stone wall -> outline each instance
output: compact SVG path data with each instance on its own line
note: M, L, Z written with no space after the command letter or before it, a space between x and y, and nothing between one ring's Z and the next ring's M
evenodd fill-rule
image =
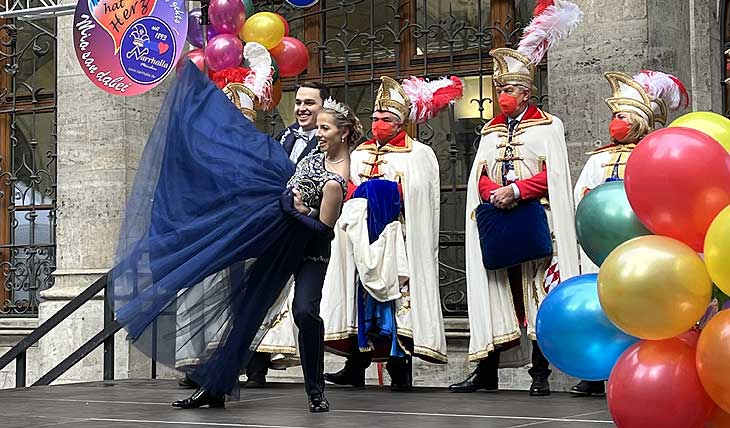
M603 101L610 96L610 89L602 73L609 71L621 71L633 74L643 69L660 70L677 76L686 84L694 100L692 107L696 109L720 111L720 80L719 25L717 19L717 0L690 0L672 1L669 8L667 0L574 0L584 12L584 20L571 36L549 52L548 62L549 96L549 111L562 119L565 125L572 175L575 180L587 158L586 152L609 141L607 128L611 113Z

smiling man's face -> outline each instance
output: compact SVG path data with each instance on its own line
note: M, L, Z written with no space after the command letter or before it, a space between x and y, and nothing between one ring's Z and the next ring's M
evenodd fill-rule
M323 102L318 89L305 87L302 87L297 90L295 100L294 112L298 123L302 129L308 131L316 128L316 123L317 115L322 108Z

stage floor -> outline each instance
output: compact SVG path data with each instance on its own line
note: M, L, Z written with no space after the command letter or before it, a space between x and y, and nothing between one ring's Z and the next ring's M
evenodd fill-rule
M517 428L524 427L557 428L615 428L608 413L605 398L576 398L564 393L554 393L550 397L530 398L526 392L506 391L495 393L454 394L443 389L419 388L410 393L394 393L383 387L368 387L361 390L328 385L327 394L332 411L322 414L312 414L307 411L307 402L302 385L278 383L263 389L242 389L240 401L227 403L226 409L211 409L181 410L172 408L169 402L188 396L192 391L179 388L173 380L125 380L6 390L0 390L0 428L68 427L73 428L202 428L209 427L322 428L357 427L415 427L420 428L443 427Z

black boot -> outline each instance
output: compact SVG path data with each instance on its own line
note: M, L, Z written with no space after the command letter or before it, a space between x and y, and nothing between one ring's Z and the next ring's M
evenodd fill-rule
M486 379L486 377L480 374L478 370L475 370L463 381L449 386L449 390L453 392L475 392L479 390L484 390L487 392L498 392L498 379Z
M550 395L550 388L548 378L552 372L549 368L549 363L542 352L537 342L533 340L532 343L532 366L528 371L533 380L529 392L530 396L546 396Z
M247 376L245 384L245 388L261 388L265 387L267 382L266 379L266 372L247 372L246 376Z
M412 360L410 356L400 358L390 357L386 365L386 369L391 377L391 390L395 392L408 392L412 390Z
M354 359L348 358L343 369L335 373L325 373L323 378L327 381L339 385L350 385L354 387L364 387L365 383L365 371L367 366L364 366Z
M529 391L530 396L546 396L550 395L550 388L547 376L534 376L533 381L530 387L530 393Z
M468 393L483 390L487 392L498 392L498 377L499 353L495 351L491 353L484 359L480 361L476 369L463 381L449 386L449 391L456 392Z
M329 407L329 403L323 393L314 394L308 395L309 407L309 411L313 413L329 412L330 408Z
M605 385L603 381L582 381L570 389L570 393L575 396L587 397L592 395L601 396L605 395Z
M225 398L211 395L205 390L200 388L194 392L191 397L182 400L174 401L171 406L184 409L190 409L197 408L208 405L211 408L225 408Z

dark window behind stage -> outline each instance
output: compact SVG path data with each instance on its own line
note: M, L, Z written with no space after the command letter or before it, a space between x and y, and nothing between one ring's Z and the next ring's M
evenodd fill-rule
M40 291L51 286L53 282L52 272L55 268L56 157L56 20L52 18L27 21L12 19L0 21L0 317L37 316Z
M278 108L266 116L260 115L258 125L273 133L294 122L293 97L297 82L308 80L323 81L333 89L334 97L354 108L368 130L374 97L381 74L400 79L413 75L432 79L451 74L461 77L465 83L465 97L428 124L411 129L411 134L434 149L439 161L441 176L440 278L442 307L446 316L465 316L467 309L464 258L464 230L466 183L481 127L495 112L492 97L492 64L488 52L494 47L513 46L519 39L524 23L530 20L535 1L495 0L322 0L312 8L296 9L281 0L255 1L257 9L279 12L290 21L291 35L305 42L310 50L311 59L308 71L297 79L284 80L285 94ZM537 80L538 90L535 101L540 106L547 95L546 67L541 66Z

